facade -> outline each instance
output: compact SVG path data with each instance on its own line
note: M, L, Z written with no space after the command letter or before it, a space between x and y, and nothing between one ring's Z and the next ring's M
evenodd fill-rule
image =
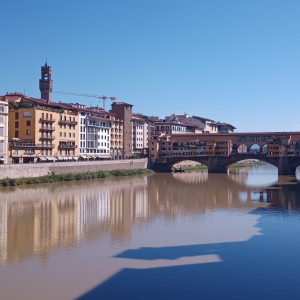
M298 145L299 141L297 140L291 140L291 136L290 135L282 136L276 136L276 135L271 138L268 139L267 144L267 156L270 157L275 157L292 156L299 155L300 150L298 150Z
M232 152L232 141L230 140L206 139L208 140L195 140L179 139L177 134L175 141L171 135L163 135L156 138L150 140L150 148L149 146L150 159L153 163L155 162L162 163L166 162L166 158L175 158L192 159L196 157L205 156L229 156Z
M12 163L31 163L40 161L73 160L78 160L78 132L77 128L78 124L78 111L68 106L61 103L48 102L44 100L27 97L21 94L7 94L5 97L8 101L10 105L9 114L9 161Z
M169 122L155 122L155 135L166 134L186 134L188 131L188 125L186 124L173 122L171 121Z
M198 128L196 133L233 133L236 128L228 123L224 123L216 122L213 120L196 116L192 116L192 117L187 114L174 114L166 118L166 120L171 121L175 121L181 123L189 124L194 126Z
M113 160L114 159L115 160L122 159L123 155L123 121L118 120L114 114L111 118L112 120L111 137L111 141L110 154Z
M4 97L0 97L0 164L7 164L8 162L8 100Z
M123 157L121 158L132 158L133 156L132 133L132 109L133 105L127 103L121 102L113 102L112 104L112 108L111 112L115 114L117 118L121 121L123 121Z
M79 120L78 133L78 141L77 141L79 150L78 153L81 158L85 159L110 158L110 134L112 126L112 122L110 119L109 113L105 111L101 108L95 107L86 107L85 105L76 103L77 104L69 104L69 106L78 111Z
M145 155L144 150L146 145L145 144L147 140L148 142L147 131L147 123L145 123L143 119L137 117L133 117L132 120L132 142L133 152L135 157L140 157Z
M68 104L79 111L79 139L78 143L79 147L79 156L84 159L122 159L123 140L122 136L123 132L123 121L118 120L115 114L106 111L98 107L86 107L85 105L76 103L77 104Z

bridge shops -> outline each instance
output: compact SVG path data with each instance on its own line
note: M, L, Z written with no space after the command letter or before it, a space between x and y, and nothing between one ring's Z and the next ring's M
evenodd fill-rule
M230 165L239 161L246 159L258 159L269 163L277 167L279 175L294 175L296 169L300 164L300 133L277 133L261 133L245 134L241 133L235 134L201 134L155 135L149 142L149 147L150 163L153 169L157 171L167 172L172 169L173 165L184 160L194 160L207 166L208 172L215 173L226 173ZM254 145L258 146L254 152L250 147ZM244 153L244 146L246 149Z
M166 134L156 135L150 140L149 149L150 160L153 162L164 162L169 157L190 157L190 158L202 156L229 156L233 154L245 154L250 153L259 154L265 154L269 157L283 157L300 156L300 133L296 132L286 133L269 132L265 133L242 133L220 134ZM253 145L257 147L255 151L250 150Z
M176 157L189 158L205 156L229 156L232 152L232 140L217 140L212 138L204 141L194 140L187 141L185 140L173 140L171 136L166 135L162 135L156 139L151 140L149 149L150 157L151 161L161 163L165 162L167 157Z

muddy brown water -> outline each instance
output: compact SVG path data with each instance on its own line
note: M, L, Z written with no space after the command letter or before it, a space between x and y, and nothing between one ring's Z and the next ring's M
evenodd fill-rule
M269 165L255 167L247 167L228 174L209 174L201 172L166 174L51 184L0 189L0 299L197 299L299 299L300 287L298 276L300 267L300 221L299 217L300 199L300 185L296 176L277 176L277 169Z

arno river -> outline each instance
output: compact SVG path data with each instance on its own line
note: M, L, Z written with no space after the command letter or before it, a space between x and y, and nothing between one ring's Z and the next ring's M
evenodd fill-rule
M148 176L75 182L0 189L0 299L198 299L299 299L300 291L300 220L299 216L300 198L300 183L292 176L277 176L277 168L267 165L245 168L231 174L208 174L204 172L196 172L177 174L156 174Z

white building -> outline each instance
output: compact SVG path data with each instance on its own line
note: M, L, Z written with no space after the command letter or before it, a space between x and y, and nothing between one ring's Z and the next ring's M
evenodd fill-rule
M88 108L84 105L76 103L78 104L72 104L72 107L78 108L79 112L79 152L79 156L85 159L90 158L96 159L97 158L110 158L110 136L112 125L112 121L110 117L110 113L106 112L102 108L94 107L88 107Z
M196 133L230 133L234 132L235 127L227 123L223 123L217 122L213 120L196 116L191 117L187 114L174 114L169 117L166 117L166 120L172 120L178 122L192 125L197 127L198 128L198 132Z
M186 124L174 122L170 121L171 122L155 122L155 134L184 134L188 133L188 125Z
M0 101L0 164L7 164L8 162L8 101L7 101L4 96Z

